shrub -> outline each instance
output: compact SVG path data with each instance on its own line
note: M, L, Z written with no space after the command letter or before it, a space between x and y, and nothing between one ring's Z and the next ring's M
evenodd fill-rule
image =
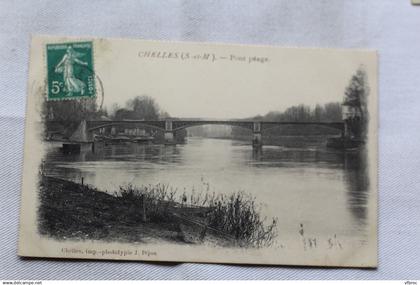
M260 209L256 206L255 198L242 192L238 192L227 195L219 195L212 201L213 205L210 205L211 211L209 212L208 219L209 225L230 235L243 246L267 246L271 245L274 239L277 234L276 229L277 219L274 218L267 226L265 223L267 219L260 216Z
M206 210L204 216L201 216L198 211L195 218L202 218L205 225L222 233L226 237L234 240L239 246L253 246L258 247L271 245L277 235L277 219L273 218L268 224L266 217L261 217L261 209L257 204L254 197L243 192L238 192L227 195L211 193L208 183L204 194L193 189L188 196L185 190L179 197L176 196L177 190L164 184L151 185L138 187L129 184L125 186L120 186L120 192L115 194L128 203L135 203L143 213L143 221L162 222L167 222L175 219L171 210L176 206L179 208L202 208Z

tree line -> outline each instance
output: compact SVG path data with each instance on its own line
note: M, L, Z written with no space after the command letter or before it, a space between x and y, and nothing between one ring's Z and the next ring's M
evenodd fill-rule
M99 108L95 99L72 100L60 101L45 101L43 107L43 118L46 125L46 133L54 132L61 133L67 137L71 135L82 120L156 120L171 117L166 111L162 110L153 98L145 95L142 96L137 96L127 101L123 107L117 104L113 105L110 112L105 108ZM49 122L54 122L54 124L49 124ZM149 128L145 131L151 131Z
M264 115L260 115L249 118L247 120L263 121L286 122L336 122L342 120L342 110L341 103L337 102L332 102L323 105L319 104L313 107L303 104L289 107L283 111L271 111ZM265 138L274 138L286 135L333 135L338 134L337 130L328 128L323 126L309 126L305 125L301 126L280 126L276 128L266 130L263 134ZM248 140L251 135L251 131L239 128L232 128L232 133L233 137L238 139L243 138Z
M361 66L350 79L348 84L343 93L343 102L332 102L322 105L318 104L313 107L302 104L296 106L292 106L283 111L271 111L266 114L253 117L247 119L268 121L309 122L334 122L345 121L348 128L350 138L363 141L366 139L368 122L369 118L367 103L367 97L369 94L369 89L366 71ZM319 135L323 134L327 135L338 134L336 130L328 129L322 126L283 126L276 129L268 130L263 134L267 137L277 137L283 135ZM249 131L237 128L232 129L233 136L238 138L251 135Z
M329 103L323 105L317 104L314 108L303 104L301 104L287 108L285 111L272 111L263 116L257 116L253 118L257 120L274 121L285 122L283 121L296 122L327 122L342 121L342 112L341 103L337 102Z
M145 120L155 120L166 117L170 117L168 113L162 110L152 97L144 95L142 96L137 96L127 101L123 107L116 103L112 107L110 112L105 108L98 108L97 104L95 99L72 100L60 101L45 101L44 108L44 115L46 120L63 121L61 122L70 121L95 120L105 119L118 120L130 119Z

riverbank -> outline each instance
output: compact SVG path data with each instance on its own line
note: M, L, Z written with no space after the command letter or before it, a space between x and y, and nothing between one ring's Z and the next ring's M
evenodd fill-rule
M160 241L191 244L204 243L217 246L258 246L271 239L273 229L267 228L255 233L251 236L244 236L245 229L239 228L239 222L248 217L249 213L241 212L237 209L237 213L241 215L241 220L236 217L237 225L231 224L229 229L217 228L218 222L233 217L225 217L227 208L233 205L224 205L214 199L215 207L186 205L175 201L174 193L163 186L148 188L137 189L131 186L120 187L119 191L112 194L102 192L90 186L47 176L41 176L40 186L39 229L40 233L60 240L72 239L77 240L96 240L143 243ZM249 212L254 215L253 209L247 208ZM259 236L260 240L252 240ZM235 205L239 207L243 205Z
M98 191L94 188L69 181L46 176L42 176L40 185L39 229L41 234L48 235L54 238L61 239L117 240L131 242L140 242L152 239L157 240L161 239L178 241L178 231L170 223L157 225L152 223L144 224L140 222L137 212L132 204L112 195Z

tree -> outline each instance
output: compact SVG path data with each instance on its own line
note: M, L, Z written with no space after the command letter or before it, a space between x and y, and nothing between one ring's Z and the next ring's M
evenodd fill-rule
M322 119L322 117L324 110L321 106L322 105L316 104L315 108L313 112L313 121L318 122L320 122Z
M70 136L78 126L82 120L87 120L98 119L102 114L102 112L98 112L97 109L96 99L84 99L80 100L46 101L43 102L42 114L45 125L45 135L48 136L51 132L55 133L59 133L65 136Z
M126 105L127 109L132 110L133 114L132 113L133 119L151 120L155 120L159 119L159 107L156 103L154 99L148 96L138 96L128 101Z
M131 99L126 102L126 107L122 108L116 103L112 105L111 110L112 118L116 120L157 120L161 117L160 110L158 105L152 97L146 96L138 96L132 99ZM165 116L169 117L169 113L163 112Z
M116 110L113 117L114 120L132 120L137 119L135 116L133 111L132 110L128 110L124 108L119 108L121 109Z
M47 120L52 120L62 122L79 122L82 120L92 119L96 117L97 109L96 99L86 99L82 100L75 100L53 101L44 101L44 114Z
M161 111L159 115L159 118L162 119L166 119L171 118L170 114L169 113L165 111Z
M277 111L271 111L264 116L265 120L270 121L279 121L282 114L281 112Z
M367 98L369 90L367 83L367 76L365 70L359 67L355 75L353 75L345 91L345 96L344 103L346 103L357 108L360 108L361 111L366 111L367 102Z
M328 103L324 105L324 111L322 116L321 117L322 119L320 120L325 121L341 121L342 119L342 107L340 103L336 102L334 103Z
M348 124L353 135L361 139L365 139L367 134L368 113L367 106L367 97L369 93L369 89L367 81L367 74L363 68L359 68L354 76L353 75L348 85L345 90L343 106L347 108L346 120Z
M120 105L117 103L113 103L110 109L110 114L109 112L110 117L114 118L115 116L115 115L119 109L121 109Z
M296 122L303 121L310 121L312 116L310 107L303 104L300 104L300 105L287 108L280 116L280 121L292 121Z

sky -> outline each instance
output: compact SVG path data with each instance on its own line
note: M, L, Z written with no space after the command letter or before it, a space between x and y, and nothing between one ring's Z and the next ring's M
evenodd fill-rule
M263 115L271 111L281 111L293 105L304 104L313 106L330 102L342 102L344 91L351 77L361 65L366 69L371 84L376 84L376 54L371 52L325 49L303 49L224 45L113 40L101 40L95 43L95 71L103 83L104 105L109 110L114 103L124 106L126 101L136 96L146 95L154 98L160 107L174 117L227 119L232 118L244 118L257 115Z

